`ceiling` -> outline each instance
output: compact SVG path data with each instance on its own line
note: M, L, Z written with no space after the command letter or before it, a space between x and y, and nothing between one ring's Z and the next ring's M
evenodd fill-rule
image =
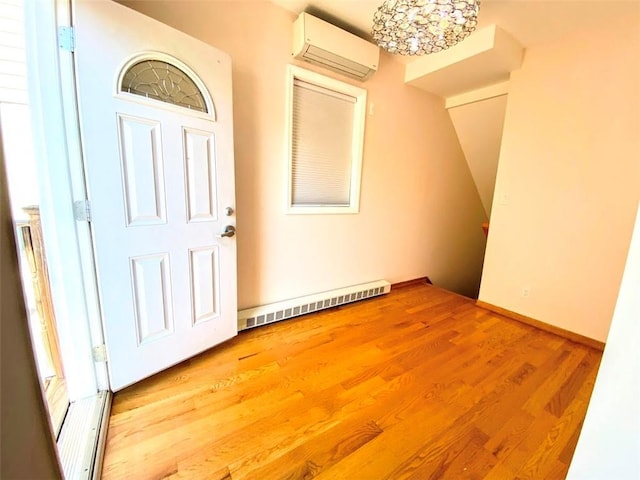
M481 0L478 29L495 23L513 36L522 46L526 47L558 39L574 30L596 26L607 19L640 9L640 0ZM382 4L383 0L270 0L273 2L297 14L306 11L369 40L373 15L378 6Z

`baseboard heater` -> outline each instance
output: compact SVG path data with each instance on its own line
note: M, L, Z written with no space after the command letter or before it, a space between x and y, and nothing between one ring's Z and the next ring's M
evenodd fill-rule
M329 308L385 294L390 292L391 286L389 282L385 280L375 281L296 298L243 310L238 312L238 330L244 330Z

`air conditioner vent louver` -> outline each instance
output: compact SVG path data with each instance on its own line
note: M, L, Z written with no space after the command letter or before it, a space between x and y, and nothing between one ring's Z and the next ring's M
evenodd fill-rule
M312 45L308 45L307 49L301 54L302 58L312 63L328 67L334 70L359 79L365 78L369 74L370 69L362 65L345 58Z
M375 45L329 23L303 12L294 23L293 47L292 56L319 65L337 72L363 81L367 79L377 70L379 58L379 48Z
M313 295L239 311L238 330L243 330L302 315L337 306L385 294L390 291L390 282L381 280Z

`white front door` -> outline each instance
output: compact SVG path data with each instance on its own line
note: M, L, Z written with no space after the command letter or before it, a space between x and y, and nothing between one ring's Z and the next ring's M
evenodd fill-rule
M111 387L115 391L188 358L237 334L236 240L233 232L219 236L235 227L235 203L232 120L231 61L226 54L183 33L111 1L80 0L74 3L75 43L79 110L93 235Z

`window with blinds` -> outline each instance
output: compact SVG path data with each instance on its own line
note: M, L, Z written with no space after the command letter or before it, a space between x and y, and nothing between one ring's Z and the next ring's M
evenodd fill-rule
M365 90L291 65L289 91L289 123L289 181L288 212L293 213L357 213L359 208L359 198L366 97Z

